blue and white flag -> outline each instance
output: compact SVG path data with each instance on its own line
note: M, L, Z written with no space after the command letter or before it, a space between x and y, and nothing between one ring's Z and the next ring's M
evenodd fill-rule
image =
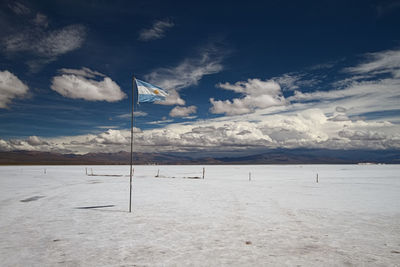
M135 78L138 91L138 102L147 102L164 101L168 95L167 91L161 88L146 82L136 79Z

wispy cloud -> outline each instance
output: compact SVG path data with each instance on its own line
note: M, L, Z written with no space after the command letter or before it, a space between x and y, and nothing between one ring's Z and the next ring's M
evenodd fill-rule
M95 128L102 129L115 129L120 127L118 126L113 126L109 125L111 126L98 126Z
M49 24L49 22L47 16L41 13L37 13L34 19L33 20L34 24L41 27L47 28Z
M224 55L220 50L214 47L208 47L201 50L198 56L192 58L188 58L179 63L177 66L161 68L156 69L152 72L146 75L146 79L166 89L173 89L177 91L195 85L206 75L217 73L223 70L222 62Z
M174 26L174 24L170 19L166 19L164 20L159 20L155 22L154 23L151 28L145 29L144 29L140 32L139 37L138 39L142 41L147 41L159 39L163 38L165 35L166 31Z
M400 78L400 50L389 50L372 53L365 54L366 61L356 66L347 68L344 70L350 73L357 74L370 74L374 75L379 74L392 74L396 78Z
M287 73L277 77L275 77L271 79L278 83L284 91L292 91L300 88L301 87L311 87L316 85L320 83L321 82L320 80L313 77L308 77L310 76L305 73Z
M84 77L89 78L101 77L105 77L105 75L97 71L94 71L86 67L82 67L81 69L73 69L63 68L59 70L60 73L65 74L70 74Z
M400 85L400 81L396 79L385 79L381 80L354 82L349 86L343 89L338 90L320 91L316 91L308 93L303 93L299 91L295 91L295 94L291 97L288 98L288 100L293 101L310 101L317 100L315 101L334 100L343 99L356 98L360 99L365 97L370 98L382 96L382 97L389 98L396 97L400 95L398 89ZM371 100L375 102L376 98Z
M218 48L211 45L200 50L199 55L192 58L186 58L176 66L159 68L146 75L145 78L151 82L170 91L170 95L166 100L166 101L159 104L173 105L175 104L182 105L186 104L180 97L178 91L191 86L197 85L200 80L206 75L209 75L217 73L223 70L222 60L226 54Z
M341 59L330 61L323 63L318 64L311 66L308 68L307 69L312 71L319 70L329 69L334 67L340 62L344 61L345 59L346 58L341 58Z
M165 124L173 122L175 120L169 119L170 120L165 119L163 120L161 120L148 122L145 124L154 125Z
M134 116L136 117L140 117L147 116L148 114L148 113L141 111L134 111ZM119 115L115 116L118 118L126 119L124 118L131 118L131 113L127 113Z
M299 90L294 92L294 95L288 98L288 100L297 103L312 102L327 106L334 104L346 108L348 113L350 113L354 116L365 113L398 110L398 99L400 99L400 91L397 89L400 88L400 50L387 50L364 55L363 61L356 65L344 69L343 72L352 75L341 80L338 80L332 83L333 89L329 90L318 90L304 93Z
M14 98L19 98L23 97L27 94L28 90L28 86L24 83L16 76L12 73L6 70L4 71L0 71L0 109L3 108L7 108L8 106Z
M86 28L81 25L71 25L57 30L49 31L41 29L32 29L6 37L2 42L3 51L9 55L16 53L25 52L38 57L27 62L32 71L37 71L44 65L57 59L57 57L81 47L86 35Z
M68 98L78 99L82 99L90 101L100 101L115 102L126 98L126 94L122 92L119 86L110 78L105 76L105 75L87 68L83 68L79 70L69 69L61 69L60 71L61 75L53 77L51 87L51 89ZM102 78L102 80L98 81L92 78Z
M19 26L11 26L9 30L13 33L3 37L0 41L0 46L2 51L6 56L11 57L25 53L27 59L26 63L29 67L31 71L35 72L39 70L45 65L56 60L59 56L80 48L85 40L87 30L85 26L78 24L70 25L59 28L53 28L49 27L49 21L46 15L41 13L37 13L20 3L17 2L10 5L10 7L19 17L22 22Z
M20 15L27 15L31 13L31 9L26 6L23 4L19 2L16 1L11 3L8 6L15 14Z
M44 32L40 30L31 30L13 35L7 37L3 42L3 46L6 52L29 52L45 58L52 58L79 48L82 44L86 34L86 30L84 26L80 25L71 25L60 29L47 32Z

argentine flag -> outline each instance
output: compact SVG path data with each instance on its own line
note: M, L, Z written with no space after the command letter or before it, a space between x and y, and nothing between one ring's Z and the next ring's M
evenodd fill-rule
M161 88L146 82L136 79L135 79L138 91L138 102L147 102L164 101L168 95L168 92Z

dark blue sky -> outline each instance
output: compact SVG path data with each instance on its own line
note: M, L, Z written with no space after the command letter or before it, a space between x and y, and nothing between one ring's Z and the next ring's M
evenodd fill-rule
M307 142L324 143L321 147L334 147L355 148L366 145L357 142L375 139L370 148L397 148L396 133L400 113L396 105L398 83L400 27L400 1L197 1L72 1L2 1L0 7L1 44L0 65L3 98L0 98L0 138L4 141L3 149L19 148L17 143L33 136L39 139L108 134L125 133L130 124L128 116L133 73L139 78L171 90L175 96L168 105L142 104L137 107L136 126L144 131L142 138L156 135L151 129L169 129L182 139L198 127L215 127L224 121L242 129L234 135L240 139L232 139L226 128L221 136L202 135L189 137L195 140L211 140L208 148L213 146L213 139L219 140L214 145L231 147L238 142L240 146L273 147L294 147L305 146ZM323 125L317 138L298 125L293 129L278 123L289 115L290 120L309 110L322 113L328 121L342 124L334 126ZM371 84L384 93L383 99L391 99L391 103L372 103L361 100L375 98ZM282 131L291 133L285 140L274 138L277 127ZM279 124L267 125L260 117L268 114ZM344 89L341 96L324 95L319 92L337 92ZM165 145L172 151L178 145L167 140ZM254 129L244 129L247 122L258 123ZM379 123L391 123L390 129L383 130ZM373 124L362 129L361 120ZM74 151L87 151L75 147L64 149ZM251 136L243 138L243 131L251 132ZM342 143L331 143L338 138L343 138ZM21 92L13 94L14 87L18 87ZM184 125L191 128L185 132L181 129ZM16 79L28 88L15 83ZM99 83L108 78L110 83ZM259 130L264 136L256 135ZM100 90L101 96L94 96Z

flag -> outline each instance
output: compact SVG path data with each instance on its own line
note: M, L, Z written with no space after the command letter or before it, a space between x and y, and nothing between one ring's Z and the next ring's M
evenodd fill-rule
M168 95L167 91L161 88L146 82L136 79L135 79L138 91L138 102L147 102L164 101Z

